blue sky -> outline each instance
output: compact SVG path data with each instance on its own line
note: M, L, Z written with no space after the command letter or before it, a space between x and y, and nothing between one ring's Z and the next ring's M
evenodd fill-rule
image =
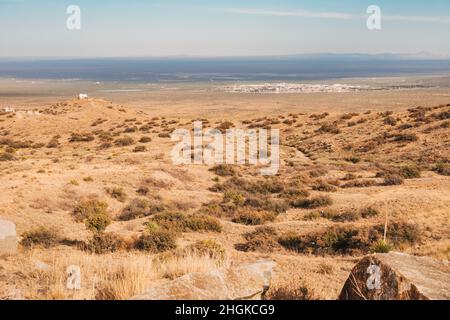
M450 56L450 0L411 1L401 0L337 0L333 1L315 0L240 0L152 0L103 1L81 0L0 0L0 57L39 56L69 57L160 56L187 55L212 56L275 55L324 52L343 53L416 53L426 51L434 54ZM382 30L370 32L366 27L366 8L374 3L382 9ZM69 31L66 27L66 7L72 3L81 7L81 30Z

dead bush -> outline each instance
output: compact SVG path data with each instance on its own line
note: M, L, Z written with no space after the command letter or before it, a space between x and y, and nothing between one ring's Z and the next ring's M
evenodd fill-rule
M22 235L21 245L27 248L39 247L50 248L55 246L61 243L62 239L61 238L56 230L43 227L38 228L24 233Z

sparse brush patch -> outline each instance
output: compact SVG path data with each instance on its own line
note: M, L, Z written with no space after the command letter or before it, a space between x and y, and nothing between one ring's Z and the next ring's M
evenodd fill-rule
M133 138L128 136L124 136L124 137L119 138L114 141L114 144L117 146L129 146L135 143Z
M245 206L260 210L273 212L273 213L277 214L285 212L289 209L289 202L283 199L275 199L262 195L247 195L245 202Z
M74 216L75 221L79 222L83 222L87 218L90 216L100 214L108 214L106 213L108 207L107 203L94 198L88 198L78 202L72 212L73 218Z
M200 231L222 232L222 227L220 223L216 218L204 215L186 215L182 213L174 212L167 212L165 213L160 213L153 216L151 222L153 222L165 229L170 230L175 232Z
M317 182L312 186L312 188L313 190L325 192L336 192L337 190L338 189L334 186L321 180Z
M170 136L170 133L166 132L161 132L163 133L160 133L159 132L158 137L163 138L170 138L171 134Z
M323 176L327 174L329 172L325 169L317 169L309 171L309 173L310 177L315 178Z
M144 186L140 186L136 191L136 193L143 196L147 195L150 191L150 189L148 187Z
M384 118L383 123L387 125L394 126L397 124L397 119L395 119L395 118L391 116L388 116Z
M317 273L322 274L332 274L333 272L333 266L325 263L320 263L317 270Z
M318 300L315 295L314 291L306 286L300 284L296 281L293 281L283 286L278 286L272 287L263 295L263 300Z
M176 241L176 236L174 233L167 230L155 230L153 231L149 231L141 235L134 243L134 247L139 250L148 252L153 253L158 253L163 252L177 248Z
M86 243L81 246L84 251L86 251L97 254L104 254L108 253L115 252L125 247L125 241L119 236L112 233L105 233L102 232L98 233L94 233L92 237Z
M351 210L339 211L327 210L329 211L322 211L320 212L320 216L329 220L336 222L341 222L354 221L358 220L361 216L359 212L355 210Z
M266 222L275 220L276 216L274 213L267 211L257 211L245 208L237 211L234 218L232 220L233 222L248 225L260 225L265 223Z
M83 181L88 182L92 182L95 180L90 176L86 177L85 178L84 176Z
M347 173L342 179L342 180L347 181L349 181L357 179L357 176L355 174L351 173Z
M22 235L21 245L27 248L38 247L50 248L55 246L61 243L62 239L61 238L56 230L43 227L38 228L24 233Z
M142 136L139 140L140 143L148 143L152 141L151 137L146 136Z
M281 194L280 193L280 197L287 198L287 199L291 198L300 197L309 197L310 193L308 190L297 188L285 188Z
M95 138L93 134L89 133L72 133L70 137L69 138L69 142L89 142L94 140Z
M18 159L14 156L15 155L9 152L1 152L0 155L0 161L13 161Z
M191 245L190 245L184 249L188 252L192 252L195 254L202 256L208 256L211 258L221 261L225 260L226 256L226 251L224 247L219 243L213 240L207 239L209 240L202 240L198 241Z
M337 125L333 123L325 123L327 124L323 124L317 131L322 133L326 133L337 134L341 133L341 131Z
M351 157L346 157L344 160L355 164L360 162L361 160L361 158L357 156L349 156Z
M370 218L376 216L377 216L381 213L376 208L370 207L366 207L359 210L360 214L362 217L363 218Z
M404 181L403 177L397 174L390 174L386 175L383 181L383 185L387 186L400 185L404 183Z
M52 137L50 141L48 143L46 147L49 148L56 148L60 146L59 140L60 136L56 136Z
M403 178L408 179L420 178L421 176L421 171L419 167L415 165L406 165L408 166L404 166L400 167L399 172L399 173Z
M346 183L341 186L343 188L358 188L369 187L377 185L377 182L374 180L370 180L364 179L366 180L352 180Z
M263 227L258 227L252 232L246 233L243 235L246 242L241 244L236 244L236 249L238 250L247 252L252 251L268 252L272 252L279 247L277 240L277 234L276 230L272 227L265 226Z
M422 237L420 228L417 224L401 221L395 221L388 224L387 233L387 240L394 245L408 244L410 245L414 244L419 243ZM369 238L371 242L376 242L383 238L385 224L380 224L374 226L370 228L369 233Z
M327 196L316 196L318 197L306 198L298 198L294 200L291 201L291 205L295 208L299 208L312 209L320 207L329 206L333 204L331 197Z
M141 145L139 146L134 147L133 152L137 153L138 152L143 152L147 151L147 150L146 146Z
M215 166L210 169L208 169L216 174L216 175L224 177L227 176L232 176L236 175L236 170L234 166L225 164L220 164Z
M416 134L397 134L392 137L392 140L395 142L413 142L418 140L418 138Z
M138 198L134 198L136 199L131 200L129 204L124 208L121 213L118 217L118 220L123 221L127 221L148 216L158 213L162 212L166 209L164 205L158 201L150 201L146 199Z
M286 249L295 251L299 253L327 254L350 254L363 252L367 250L368 246L367 234L366 230L347 226L341 227L331 227L325 230L304 235L288 234L279 238L278 241Z
M111 197L121 202L123 202L126 200L127 196L123 188L119 187L114 187L110 188L108 186L105 190Z
M441 163L437 165L436 166L433 170L437 173L441 175L448 176L450 176L450 164L448 163Z

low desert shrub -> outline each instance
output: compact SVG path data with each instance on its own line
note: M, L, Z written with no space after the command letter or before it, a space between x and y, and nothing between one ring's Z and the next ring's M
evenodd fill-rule
M126 200L127 196L122 187L113 187L111 188L106 188L106 192L113 198L121 202L123 202Z
M101 212L103 213L98 213L92 214L87 217L84 222L87 229L94 233L99 233L104 231L111 222L111 217L105 212Z
M386 175L383 181L383 185L387 186L400 185L404 183L404 179L400 175L396 174L390 174Z
M50 248L55 246L61 243L62 239L61 238L56 230L43 227L39 227L39 228L23 233L21 243L25 247L30 248L38 246L39 247Z
M149 231L143 234L135 241L134 246L137 250L146 251L152 253L158 253L168 251L176 248L176 238L174 233L166 230L155 230L153 231Z
M124 136L124 137L119 138L114 141L114 144L117 146L129 146L135 143L133 138L128 136Z
M275 220L276 216L274 213L266 211L257 211L249 209L241 209L243 210L238 210L238 211L235 216L232 220L233 222L248 225L260 225L265 223L266 222Z
M216 174L216 175L224 177L227 176L234 176L236 173L235 167L231 165L224 164L220 164L215 166L210 169L208 169Z
M450 164L448 163L443 163L436 165L436 167L434 169L435 172L441 175L448 176L450 176Z
M407 179L420 178L421 176L421 172L420 168L414 165L406 165L408 166L403 166L399 169L399 173L403 178Z
M72 212L73 218L74 216L75 221L79 222L83 222L87 218L90 216L100 214L106 214L107 208L108 207L107 203L94 198L90 198L79 201L75 207Z
M117 251L125 246L124 240L120 237L114 234L110 233L106 233L100 232L102 233L95 233L88 241L88 242L82 245L82 249L89 252L97 254L104 254Z
M236 249L247 252L250 251L271 252L280 246L277 241L277 234L276 230L272 227L265 226L256 228L253 232L246 233L243 235L246 242L241 244L236 245Z
M225 260L226 256L226 251L224 247L219 243L213 240L202 240L198 241L191 245L185 248L188 252L192 252L195 254L202 256L208 256L211 258L221 261Z
M379 253L387 253L391 251L392 250L392 246L390 243L386 242L383 240L378 240L372 245L371 250L372 252Z
M291 205L295 208L299 208L312 209L320 207L329 206L333 204L331 197L327 196L315 196L317 197L307 198L298 198L294 200L291 201Z
M164 205L158 201L150 201L146 199L138 198L134 198L136 199L131 200L127 206L123 208L121 213L118 217L118 220L123 221L127 221L148 216L158 213L162 212L166 209Z

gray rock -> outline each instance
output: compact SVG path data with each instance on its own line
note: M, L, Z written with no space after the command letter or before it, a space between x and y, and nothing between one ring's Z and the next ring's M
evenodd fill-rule
M188 274L173 280L165 284L153 286L146 292L131 299L136 300L230 300L245 299L252 300L261 299L262 295L269 288L273 267L276 265L274 261L264 260L252 264L231 268L225 268L217 269L207 273L194 273Z
M0 219L0 256L2 255L11 254L15 253L17 249L17 237L15 224L13 222L6 220Z
M450 299L450 267L447 263L428 257L419 257L397 252L368 255L358 262L351 272L340 294L339 299L344 300L446 300Z

